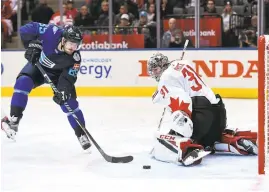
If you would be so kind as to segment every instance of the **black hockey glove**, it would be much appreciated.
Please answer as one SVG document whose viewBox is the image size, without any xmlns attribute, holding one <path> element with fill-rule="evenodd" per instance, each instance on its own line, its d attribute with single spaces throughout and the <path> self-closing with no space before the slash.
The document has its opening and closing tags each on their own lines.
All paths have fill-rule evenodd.
<svg viewBox="0 0 269 192">
<path fill-rule="evenodd" d="M 54 102 L 60 105 L 62 105 L 66 102 L 71 98 L 71 93 L 64 91 L 60 91 L 62 92 L 56 93 L 54 94 L 53 98 Z"/>
<path fill-rule="evenodd" d="M 43 46 L 42 48 L 42 44 L 41 41 L 37 40 L 34 40 L 30 42 L 27 49 L 26 50 L 25 55 L 24 55 L 27 60 L 33 65 L 35 65 L 35 63 L 39 60 Z"/>
</svg>

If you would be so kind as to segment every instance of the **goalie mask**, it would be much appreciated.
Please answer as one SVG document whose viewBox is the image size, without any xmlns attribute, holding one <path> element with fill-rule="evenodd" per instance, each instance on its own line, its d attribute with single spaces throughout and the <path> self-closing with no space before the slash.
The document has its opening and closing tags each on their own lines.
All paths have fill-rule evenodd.
<svg viewBox="0 0 269 192">
<path fill-rule="evenodd" d="M 147 65 L 148 73 L 152 78 L 156 79 L 156 81 L 159 81 L 162 74 L 168 67 L 169 65 L 168 57 L 164 55 L 161 53 L 157 53 L 155 54 L 149 58 Z"/>
</svg>

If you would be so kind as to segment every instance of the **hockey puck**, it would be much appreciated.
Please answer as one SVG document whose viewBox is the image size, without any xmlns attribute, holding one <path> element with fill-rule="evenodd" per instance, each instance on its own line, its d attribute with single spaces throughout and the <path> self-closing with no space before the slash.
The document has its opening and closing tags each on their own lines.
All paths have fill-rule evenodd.
<svg viewBox="0 0 269 192">
<path fill-rule="evenodd" d="M 151 166 L 149 165 L 143 165 L 143 169 L 151 169 Z"/>
</svg>

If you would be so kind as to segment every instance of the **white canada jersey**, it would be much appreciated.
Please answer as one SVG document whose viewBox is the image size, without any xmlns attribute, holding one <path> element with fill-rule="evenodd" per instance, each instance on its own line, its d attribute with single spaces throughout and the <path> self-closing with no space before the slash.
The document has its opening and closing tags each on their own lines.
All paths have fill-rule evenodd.
<svg viewBox="0 0 269 192">
<path fill-rule="evenodd" d="M 205 83 L 192 67 L 187 60 L 173 60 L 170 65 L 163 73 L 160 79 L 157 90 L 153 96 L 153 103 L 157 103 L 165 105 L 166 107 L 169 106 L 172 112 L 179 110 L 183 111 L 190 115 L 192 111 L 192 102 L 191 97 L 198 96 L 204 96 L 213 104 L 218 103 L 219 99 L 217 99 L 213 91 Z"/>
</svg>

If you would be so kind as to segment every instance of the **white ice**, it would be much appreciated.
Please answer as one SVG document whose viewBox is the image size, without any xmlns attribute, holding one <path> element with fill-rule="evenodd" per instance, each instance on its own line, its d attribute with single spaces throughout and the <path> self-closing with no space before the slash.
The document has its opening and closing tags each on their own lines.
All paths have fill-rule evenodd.
<svg viewBox="0 0 269 192">
<path fill-rule="evenodd" d="M 127 164 L 114 164 L 106 162 L 93 145 L 91 153 L 83 151 L 77 140 L 72 129 L 69 125 L 66 116 L 57 105 L 53 103 L 51 98 L 30 98 L 19 128 L 16 142 L 8 140 L 3 132 L 1 132 L 1 191 L 8 191 L 87 191 L 91 192 L 107 190 L 112 191 L 170 191 L 218 191 L 265 191 L 265 178 L 257 175 L 257 156 L 241 156 L 217 154 L 204 158 L 201 165 L 187 168 L 157 161 L 150 158 L 149 153 L 152 146 L 154 133 L 157 128 L 162 111 L 162 107 L 152 104 L 150 98 L 98 97 L 82 97 L 78 99 L 86 120 L 87 128 L 106 153 L 116 156 L 133 155 L 134 161 Z M 228 122 L 230 126 L 257 131 L 257 100 L 243 100 L 225 99 L 228 116 Z M 2 107 L 9 112 L 10 98 L 2 98 Z M 142 165 L 151 165 L 151 170 L 143 170 Z M 176 188 L 168 188 L 176 184 Z"/>
</svg>

